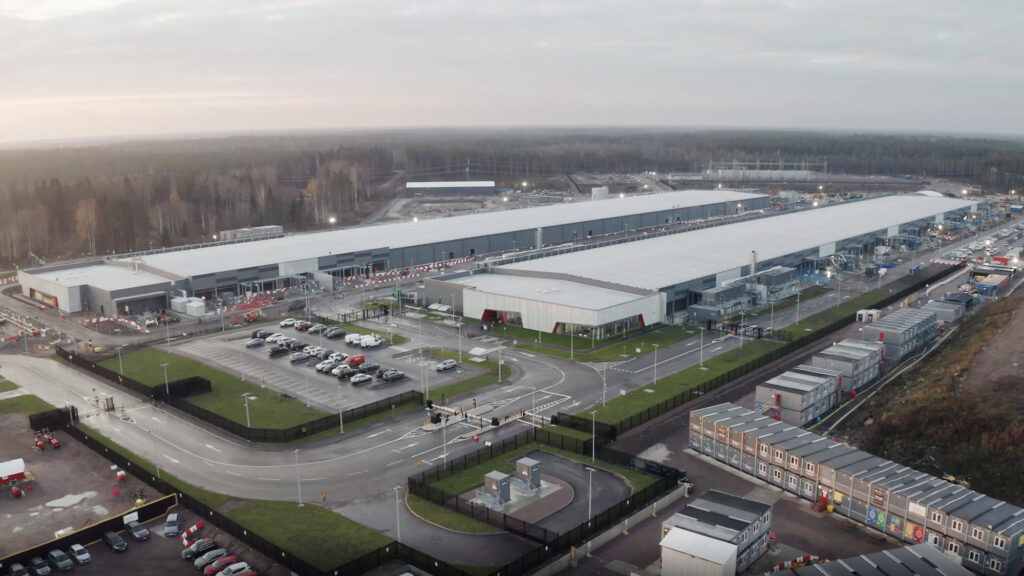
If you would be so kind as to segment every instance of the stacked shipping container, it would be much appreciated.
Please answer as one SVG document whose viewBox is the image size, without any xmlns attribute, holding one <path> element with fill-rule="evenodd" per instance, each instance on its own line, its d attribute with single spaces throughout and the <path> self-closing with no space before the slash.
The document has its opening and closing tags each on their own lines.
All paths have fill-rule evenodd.
<svg viewBox="0 0 1024 576">
<path fill-rule="evenodd" d="M 812 366 L 800 365 L 757 386 L 755 400 L 759 408 L 775 419 L 798 426 L 802 426 L 833 409 L 838 403 L 838 393 L 842 376 L 838 371 Z"/>
<path fill-rule="evenodd" d="M 989 575 L 1017 574 L 1024 565 L 1024 510 L 973 491 L 966 487 L 951 483 L 731 404 L 723 404 L 690 412 L 690 445 L 693 449 L 813 502 L 833 506 L 834 511 L 905 542 L 927 542 L 948 553 L 959 555 L 964 565 L 977 573 Z"/>
<path fill-rule="evenodd" d="M 878 341 L 884 343 L 886 359 L 898 361 L 907 356 L 923 348 L 938 336 L 937 323 L 937 318 L 934 312 L 911 308 L 901 308 L 883 318 L 864 326 L 863 337 L 865 341 Z"/>
<path fill-rule="evenodd" d="M 812 356 L 811 364 L 816 367 L 839 371 L 842 375 L 839 391 L 843 395 L 849 395 L 853 392 L 860 389 L 880 375 L 882 363 L 884 359 L 884 344 L 877 342 L 869 342 L 846 339 Z"/>
</svg>

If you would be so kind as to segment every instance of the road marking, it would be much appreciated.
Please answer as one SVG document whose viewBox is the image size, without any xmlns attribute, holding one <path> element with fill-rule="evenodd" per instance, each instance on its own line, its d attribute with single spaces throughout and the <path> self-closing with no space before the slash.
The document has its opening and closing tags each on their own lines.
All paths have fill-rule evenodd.
<svg viewBox="0 0 1024 576">
<path fill-rule="evenodd" d="M 318 481 L 326 479 L 323 477 L 314 477 L 312 478 L 305 478 L 305 480 L 312 481 Z"/>
<path fill-rule="evenodd" d="M 723 347 L 721 346 L 719 346 L 711 350 L 711 352 L 715 352 L 722 349 Z"/>
<path fill-rule="evenodd" d="M 238 473 L 230 470 L 225 470 L 225 472 L 235 476 L 241 477 L 241 474 Z"/>
<path fill-rule="evenodd" d="M 692 341 L 686 344 L 687 347 L 695 345 L 698 342 Z"/>
<path fill-rule="evenodd" d="M 368 469 L 364 469 L 364 470 L 357 472 L 347 474 L 346 476 L 350 476 L 349 477 L 358 475 L 363 474 L 369 472 L 369 470 Z"/>
<path fill-rule="evenodd" d="M 205 444 L 206 447 L 216 452 L 221 453 L 221 450 L 211 445 L 207 444 Z"/>
<path fill-rule="evenodd" d="M 279 481 L 279 479 L 277 478 L 270 478 L 260 477 L 257 479 L 264 481 Z"/>
<path fill-rule="evenodd" d="M 210 462 L 206 460 L 202 461 L 207 465 L 212 468 L 215 468 L 215 466 Z"/>
<path fill-rule="evenodd" d="M 158 423 L 163 424 L 163 422 L 159 419 L 156 417 L 152 417 L 152 419 Z"/>
<path fill-rule="evenodd" d="M 389 467 L 399 464 L 403 461 L 402 460 L 398 460 L 387 464 L 386 466 Z"/>
<path fill-rule="evenodd" d="M 165 458 L 176 464 L 180 464 L 181 463 L 177 460 L 165 454 Z"/>
<path fill-rule="evenodd" d="M 114 426 L 111 426 L 112 429 L 116 432 L 120 433 L 120 429 Z"/>
<path fill-rule="evenodd" d="M 392 449 L 393 452 L 399 453 L 403 450 L 416 446 L 419 442 L 415 442 L 400 448 Z"/>
<path fill-rule="evenodd" d="M 369 435 L 368 434 L 367 438 L 373 438 L 391 431 L 391 429 L 385 429 L 383 431 Z"/>
</svg>

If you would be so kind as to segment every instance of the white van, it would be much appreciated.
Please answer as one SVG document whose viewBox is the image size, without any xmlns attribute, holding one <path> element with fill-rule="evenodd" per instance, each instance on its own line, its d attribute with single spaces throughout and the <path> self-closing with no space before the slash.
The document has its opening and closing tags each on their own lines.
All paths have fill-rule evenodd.
<svg viewBox="0 0 1024 576">
<path fill-rule="evenodd" d="M 380 346 L 383 342 L 375 335 L 365 335 L 360 340 L 360 344 L 361 348 L 374 348 Z"/>
<path fill-rule="evenodd" d="M 345 340 L 346 344 L 354 346 L 361 344 L 361 339 L 365 336 L 362 334 L 350 333 L 345 336 Z"/>
</svg>

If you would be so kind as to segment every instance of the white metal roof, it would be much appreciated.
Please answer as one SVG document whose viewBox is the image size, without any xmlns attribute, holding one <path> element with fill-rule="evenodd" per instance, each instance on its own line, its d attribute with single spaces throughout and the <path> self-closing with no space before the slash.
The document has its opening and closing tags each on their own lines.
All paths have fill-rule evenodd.
<svg viewBox="0 0 1024 576">
<path fill-rule="evenodd" d="M 600 310 L 651 296 L 655 292 L 645 295 L 564 280 L 485 273 L 449 280 L 484 292 L 520 298 L 553 304 L 569 306 L 590 310 Z"/>
<path fill-rule="evenodd" d="M 407 182 L 406 188 L 415 189 L 459 188 L 484 187 L 495 187 L 495 181 L 444 181 L 440 182 L 434 181 L 429 182 Z"/>
<path fill-rule="evenodd" d="M 955 199 L 902 195 L 855 202 L 721 226 L 534 260 L 508 265 L 511 269 L 561 273 L 655 290 L 750 265 L 751 251 L 756 251 L 758 260 L 764 261 L 870 233 L 882 231 L 902 223 L 925 219 L 950 211 L 967 207 L 976 202 Z"/>
<path fill-rule="evenodd" d="M 732 544 L 679 528 L 673 527 L 660 543 L 660 546 L 719 564 L 724 565 L 735 558 L 737 547 Z"/>
<path fill-rule="evenodd" d="M 340 253 L 351 253 L 387 247 L 397 248 L 598 219 L 733 201 L 741 201 L 762 196 L 729 190 L 696 190 L 597 200 L 483 213 L 337 230 L 326 232 L 292 235 L 281 238 L 206 247 L 142 256 L 146 264 L 182 277 L 289 262 Z"/>
<path fill-rule="evenodd" d="M 89 285 L 102 290 L 111 291 L 169 283 L 169 279 L 143 270 L 134 270 L 120 266 L 103 264 L 39 272 L 31 272 L 34 276 L 66 286 L 72 286 Z"/>
<path fill-rule="evenodd" d="M 23 458 L 16 458 L 8 461 L 0 462 L 0 478 L 6 478 L 15 475 L 25 473 L 25 466 Z"/>
</svg>

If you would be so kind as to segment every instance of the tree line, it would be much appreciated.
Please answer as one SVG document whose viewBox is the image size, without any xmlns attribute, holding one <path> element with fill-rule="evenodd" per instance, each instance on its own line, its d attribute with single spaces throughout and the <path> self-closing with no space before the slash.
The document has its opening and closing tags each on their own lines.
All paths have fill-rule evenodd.
<svg viewBox="0 0 1024 576">
<path fill-rule="evenodd" d="M 220 230 L 277 223 L 292 232 L 326 228 L 333 217 L 337 226 L 357 223 L 394 196 L 403 179 L 495 178 L 500 185 L 576 172 L 699 171 L 711 160 L 828 162 L 830 173 L 908 175 L 964 180 L 997 192 L 1024 187 L 1024 142 L 1009 140 L 911 135 L 836 134 L 804 132 L 701 131 L 618 129 L 580 129 L 458 130 L 453 129 L 303 134 L 121 143 L 0 151 L 0 267 L 35 264 L 29 253 L 48 260 L 137 251 L 208 241 Z"/>
</svg>

